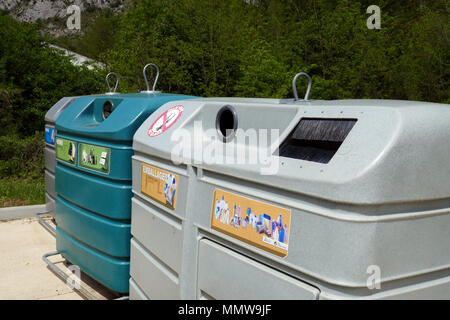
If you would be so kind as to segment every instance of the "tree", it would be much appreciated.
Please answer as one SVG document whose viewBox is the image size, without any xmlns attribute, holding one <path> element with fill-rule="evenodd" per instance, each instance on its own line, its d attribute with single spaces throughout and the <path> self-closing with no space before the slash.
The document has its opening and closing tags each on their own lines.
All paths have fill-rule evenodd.
<svg viewBox="0 0 450 320">
<path fill-rule="evenodd" d="M 0 15 L 0 66 L 0 114 L 8 114 L 12 116 L 14 129 L 7 129 L 13 132 L 17 132 L 24 136 L 32 134 L 37 130 L 43 130 L 45 113 L 52 105 L 65 96 L 92 94 L 104 90 L 103 79 L 103 71 L 96 70 L 92 71 L 85 67 L 78 67 L 73 65 L 68 57 L 62 55 L 55 49 L 49 47 L 35 25 L 17 22 L 8 16 Z"/>
</svg>

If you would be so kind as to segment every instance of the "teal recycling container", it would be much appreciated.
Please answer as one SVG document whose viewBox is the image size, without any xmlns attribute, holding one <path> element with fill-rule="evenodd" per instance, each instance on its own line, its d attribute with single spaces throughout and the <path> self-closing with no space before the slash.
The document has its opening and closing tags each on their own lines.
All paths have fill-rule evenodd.
<svg viewBox="0 0 450 320">
<path fill-rule="evenodd" d="M 69 105 L 61 114 L 56 121 L 57 134 L 55 144 L 57 163 L 55 171 L 55 187 L 57 194 L 55 205 L 55 215 L 57 226 L 57 250 L 68 260 L 79 267 L 84 272 L 113 291 L 120 293 L 127 293 L 129 289 L 130 231 L 132 187 L 132 173 L 131 158 L 133 154 L 132 143 L 134 133 L 149 116 L 162 105 L 173 100 L 181 100 L 195 97 L 155 92 L 132 94 L 110 94 L 80 97 Z M 168 123 L 170 119 L 162 119 Z"/>
</svg>

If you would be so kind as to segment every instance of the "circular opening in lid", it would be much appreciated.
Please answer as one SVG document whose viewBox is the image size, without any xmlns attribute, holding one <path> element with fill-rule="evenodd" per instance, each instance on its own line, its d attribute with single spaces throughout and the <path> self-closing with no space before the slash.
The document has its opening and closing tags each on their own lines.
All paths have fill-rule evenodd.
<svg viewBox="0 0 450 320">
<path fill-rule="evenodd" d="M 109 100 L 104 103 L 102 111 L 103 120 L 107 119 L 111 114 L 114 110 L 114 103 L 111 101 Z"/>
<path fill-rule="evenodd" d="M 238 120 L 236 112 L 234 108 L 230 105 L 226 105 L 221 108 L 218 113 L 216 119 L 216 128 L 220 137 L 222 138 L 223 142 L 231 141 L 235 134 L 238 124 Z"/>
</svg>

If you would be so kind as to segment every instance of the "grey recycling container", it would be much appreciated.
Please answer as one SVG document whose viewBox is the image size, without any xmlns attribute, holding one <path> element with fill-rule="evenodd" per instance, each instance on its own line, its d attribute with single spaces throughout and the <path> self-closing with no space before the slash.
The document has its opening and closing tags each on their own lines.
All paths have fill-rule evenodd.
<svg viewBox="0 0 450 320">
<path fill-rule="evenodd" d="M 55 201 L 56 197 L 55 186 L 55 169 L 56 165 L 55 142 L 56 133 L 55 124 L 58 117 L 67 106 L 77 98 L 73 97 L 65 97 L 61 99 L 53 106 L 49 109 L 45 116 L 45 145 L 44 149 L 45 165 L 45 176 L 46 198 L 46 210 L 54 215 Z"/>
<path fill-rule="evenodd" d="M 134 136 L 131 261 L 130 299 L 450 299 L 450 106 L 446 104 L 385 100 L 339 100 L 335 101 L 211 98 L 167 103 L 145 121 Z M 154 130 L 172 113 L 176 120 L 162 133 Z M 259 140 L 253 139 L 255 129 Z"/>
</svg>

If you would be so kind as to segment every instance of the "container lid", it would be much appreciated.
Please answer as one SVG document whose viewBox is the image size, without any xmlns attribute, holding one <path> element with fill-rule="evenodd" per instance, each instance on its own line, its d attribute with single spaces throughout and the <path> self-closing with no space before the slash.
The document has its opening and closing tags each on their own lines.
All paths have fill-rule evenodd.
<svg viewBox="0 0 450 320">
<path fill-rule="evenodd" d="M 341 203 L 371 205 L 375 204 L 446 200 L 450 199 L 450 143 L 450 106 L 445 104 L 388 100 L 342 100 L 330 101 L 211 98 L 169 102 L 164 105 L 144 122 L 135 135 L 133 147 L 135 151 L 179 163 L 192 164 L 207 171 L 298 194 Z M 150 136 L 149 129 L 165 112 L 181 105 L 183 111 L 178 120 L 162 134 Z M 234 111 L 225 116 L 224 128 L 238 130 L 231 139 L 223 139 L 218 130 L 218 116 L 225 106 L 231 106 Z M 259 134 L 267 138 L 263 142 Z M 227 148 L 235 153 L 227 153 Z M 234 129 L 235 119 L 238 126 Z"/>
</svg>

